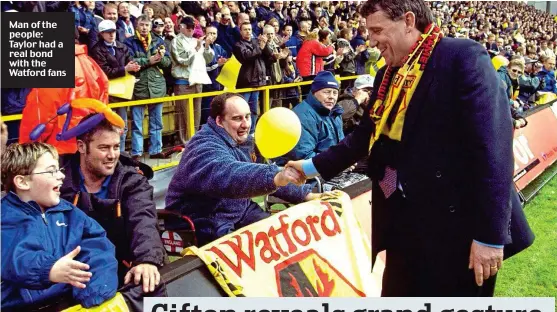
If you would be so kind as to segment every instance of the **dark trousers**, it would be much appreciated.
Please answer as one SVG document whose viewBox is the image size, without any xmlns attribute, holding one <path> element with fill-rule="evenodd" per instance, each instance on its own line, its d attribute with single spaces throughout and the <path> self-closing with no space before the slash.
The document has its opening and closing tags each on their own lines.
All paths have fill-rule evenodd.
<svg viewBox="0 0 557 312">
<path fill-rule="evenodd" d="M 484 281 L 482 287 L 476 286 L 474 270 L 468 269 L 470 249 L 472 241 L 468 241 L 449 232 L 443 237 L 437 237 L 433 243 L 430 236 L 422 236 L 416 232 L 415 222 L 420 222 L 414 218 L 403 217 L 399 214 L 395 219 L 392 228 L 388 233 L 389 241 L 386 247 L 386 261 L 382 284 L 382 296 L 389 297 L 474 297 L 493 296 L 495 285 L 496 275 Z M 389 209 L 395 209 L 402 214 L 407 214 L 409 210 L 415 210 L 401 194 L 398 189 L 389 200 Z"/>
<path fill-rule="evenodd" d="M 461 260 L 459 264 L 460 268 L 456 269 L 457 263 L 454 263 L 455 268 L 439 273 L 437 268 L 433 268 L 420 262 L 428 257 L 437 257 L 434 254 L 417 256 L 409 256 L 405 251 L 388 249 L 384 274 L 382 284 L 382 297 L 493 297 L 497 274 L 484 281 L 481 287 L 476 285 L 473 270 L 468 270 L 467 263 L 463 269 Z"/>
<path fill-rule="evenodd" d="M 255 202 L 251 201 L 239 221 L 235 223 L 232 221 L 229 222 L 223 221 L 216 226 L 213 224 L 209 225 L 217 228 L 215 229 L 206 228 L 205 230 L 196 224 L 196 235 L 198 243 L 198 246 L 202 246 L 215 240 L 223 236 L 225 236 L 239 229 L 269 217 L 271 214 L 265 211 Z"/>
</svg>

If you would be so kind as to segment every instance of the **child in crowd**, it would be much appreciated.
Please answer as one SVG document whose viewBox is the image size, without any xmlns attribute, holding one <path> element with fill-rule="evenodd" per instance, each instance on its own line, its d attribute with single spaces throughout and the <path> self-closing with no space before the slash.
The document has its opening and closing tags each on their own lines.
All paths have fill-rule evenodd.
<svg viewBox="0 0 557 312">
<path fill-rule="evenodd" d="M 107 239 L 105 230 L 95 221 L 70 203 L 60 198 L 60 189 L 64 176 L 59 168 L 57 151 L 51 145 L 36 142 L 10 145 L 2 155 L 1 174 L 2 182 L 7 194 L 1 199 L 1 309 L 16 308 L 20 309 L 27 305 L 37 304 L 70 292 L 74 299 L 86 308 L 98 305 L 114 296 L 117 288 L 117 264 L 114 245 Z"/>
<path fill-rule="evenodd" d="M 283 83 L 291 83 L 303 81 L 301 77 L 297 68 L 294 62 L 291 53 L 287 58 L 279 60 L 280 66 L 282 70 L 283 74 Z M 292 108 L 300 103 L 299 91 L 299 87 L 292 87 L 283 89 L 284 94 L 282 104 L 283 107 Z"/>
</svg>

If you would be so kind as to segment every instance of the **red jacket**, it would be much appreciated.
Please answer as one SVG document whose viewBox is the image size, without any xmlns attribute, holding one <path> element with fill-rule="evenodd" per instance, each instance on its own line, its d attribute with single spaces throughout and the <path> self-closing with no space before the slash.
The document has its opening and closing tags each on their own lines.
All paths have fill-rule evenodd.
<svg viewBox="0 0 557 312">
<path fill-rule="evenodd" d="M 311 40 L 309 41 L 305 41 L 298 52 L 296 59 L 296 64 L 298 68 L 300 75 L 303 77 L 315 75 L 324 69 L 323 61 L 323 57 L 328 56 L 334 52 L 333 46 L 329 46 L 327 47 L 321 43 L 317 40 Z"/>
<path fill-rule="evenodd" d="M 94 98 L 108 104 L 108 79 L 106 75 L 93 59 L 88 56 L 86 46 L 75 44 L 75 72 L 76 88 L 33 88 L 27 97 L 26 104 L 24 109 L 20 127 L 19 138 L 19 143 L 30 142 L 29 134 L 40 123 L 46 123 L 46 129 L 38 140 L 52 145 L 56 148 L 59 154 L 74 153 L 77 151 L 77 143 L 75 138 L 67 141 L 57 141 L 56 136 L 62 129 L 66 119 L 66 115 L 58 116 L 54 119 L 48 122 L 51 118 L 56 116 L 56 111 L 63 105 L 71 100 L 73 91 L 75 91 L 75 98 Z M 81 119 L 91 112 L 87 109 L 72 109 L 72 117 L 68 129 L 70 129 L 77 125 Z"/>
</svg>

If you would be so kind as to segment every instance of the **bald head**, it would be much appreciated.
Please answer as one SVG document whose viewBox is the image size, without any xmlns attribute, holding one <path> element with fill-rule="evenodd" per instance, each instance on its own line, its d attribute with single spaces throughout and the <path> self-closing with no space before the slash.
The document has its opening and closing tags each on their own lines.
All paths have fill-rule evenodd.
<svg viewBox="0 0 557 312">
<path fill-rule="evenodd" d="M 249 16 L 247 13 L 239 13 L 238 16 L 237 21 L 237 25 L 241 25 L 246 22 L 248 22 L 250 21 Z"/>
</svg>

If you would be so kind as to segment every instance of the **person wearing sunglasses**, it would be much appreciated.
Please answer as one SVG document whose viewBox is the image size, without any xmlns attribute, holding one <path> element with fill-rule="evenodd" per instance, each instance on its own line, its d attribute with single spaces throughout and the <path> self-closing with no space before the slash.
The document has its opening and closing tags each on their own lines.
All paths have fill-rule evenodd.
<svg viewBox="0 0 557 312">
<path fill-rule="evenodd" d="M 519 77 L 523 75 L 525 66 L 524 61 L 520 56 L 510 61 L 510 63 L 506 66 L 501 66 L 498 71 L 499 76 L 504 85 L 509 102 L 511 112 L 513 119 L 513 125 L 516 130 L 527 125 L 526 119 L 522 115 L 523 106 L 518 99 L 519 89 Z"/>
</svg>

